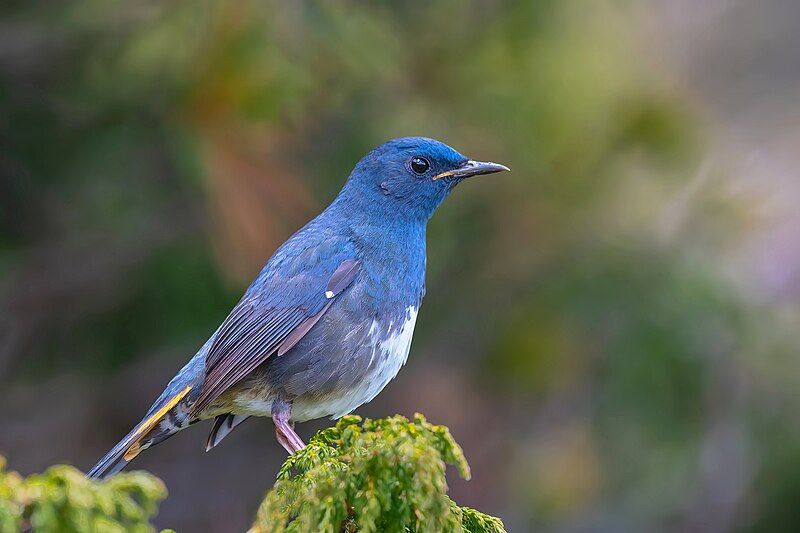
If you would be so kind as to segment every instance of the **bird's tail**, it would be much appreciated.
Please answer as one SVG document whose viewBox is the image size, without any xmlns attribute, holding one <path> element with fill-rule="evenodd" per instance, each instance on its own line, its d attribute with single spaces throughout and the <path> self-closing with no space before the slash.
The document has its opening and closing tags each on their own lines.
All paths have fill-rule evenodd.
<svg viewBox="0 0 800 533">
<path fill-rule="evenodd" d="M 189 422 L 185 413 L 178 414 L 174 410 L 192 389 L 192 385 L 187 385 L 173 393 L 169 387 L 150 409 L 142 421 L 138 424 L 91 469 L 86 475 L 91 478 L 101 479 L 111 475 L 121 470 L 135 457 L 143 450 L 150 446 L 158 443 L 188 426 Z"/>
</svg>

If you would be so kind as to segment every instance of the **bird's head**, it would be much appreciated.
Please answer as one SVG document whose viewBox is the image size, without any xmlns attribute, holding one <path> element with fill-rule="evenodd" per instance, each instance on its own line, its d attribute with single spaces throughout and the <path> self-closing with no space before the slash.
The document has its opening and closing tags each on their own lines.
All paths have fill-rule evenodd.
<svg viewBox="0 0 800 533">
<path fill-rule="evenodd" d="M 471 160 L 447 145 L 432 139 L 420 137 L 405 137 L 389 141 L 370 152 L 356 165 L 342 192 L 342 199 L 361 211 L 365 210 L 387 218 L 400 217 L 427 220 L 455 186 L 469 177 L 510 170 L 501 164 Z"/>
</svg>

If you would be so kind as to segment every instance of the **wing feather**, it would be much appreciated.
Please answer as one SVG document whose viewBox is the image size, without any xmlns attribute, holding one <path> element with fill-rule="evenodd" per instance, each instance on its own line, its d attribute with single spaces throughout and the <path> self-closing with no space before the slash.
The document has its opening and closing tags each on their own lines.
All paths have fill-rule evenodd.
<svg viewBox="0 0 800 533">
<path fill-rule="evenodd" d="M 280 356 L 293 347 L 317 322 L 341 292 L 351 284 L 359 269 L 360 262 L 353 259 L 345 259 L 339 263 L 334 271 L 328 270 L 326 275 L 316 282 L 309 282 L 309 273 L 301 271 L 280 286 L 297 300 L 290 305 L 273 303 L 281 301 L 274 294 L 263 291 L 249 291 L 231 312 L 216 333 L 206 359 L 206 373 L 200 393 L 192 408 L 192 414 L 196 416 L 228 389 L 252 372 L 276 351 Z"/>
<path fill-rule="evenodd" d="M 297 344 L 329 308 L 332 302 L 329 300 L 325 307 L 316 314 L 305 319 L 286 337 L 278 348 L 277 356 L 280 356 L 284 354 Z"/>
</svg>

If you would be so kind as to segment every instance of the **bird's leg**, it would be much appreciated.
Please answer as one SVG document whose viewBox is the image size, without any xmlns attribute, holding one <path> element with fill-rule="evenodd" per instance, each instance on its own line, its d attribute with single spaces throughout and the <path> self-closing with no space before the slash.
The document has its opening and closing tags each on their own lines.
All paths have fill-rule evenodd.
<svg viewBox="0 0 800 533">
<path fill-rule="evenodd" d="M 291 403 L 288 402 L 277 396 L 272 405 L 272 417 L 276 431 L 276 437 L 278 441 L 290 455 L 305 447 L 305 445 L 302 440 L 293 429 L 293 424 L 290 423 L 291 411 Z"/>
<path fill-rule="evenodd" d="M 292 449 L 291 453 L 298 451 L 304 448 L 305 444 L 298 434 L 293 430 L 293 424 L 286 423 L 282 428 L 284 436 L 287 440 L 289 445 Z"/>
<path fill-rule="evenodd" d="M 290 444 L 276 424 L 276 436 L 277 440 L 281 446 L 290 454 L 294 453 L 293 452 Z"/>
</svg>

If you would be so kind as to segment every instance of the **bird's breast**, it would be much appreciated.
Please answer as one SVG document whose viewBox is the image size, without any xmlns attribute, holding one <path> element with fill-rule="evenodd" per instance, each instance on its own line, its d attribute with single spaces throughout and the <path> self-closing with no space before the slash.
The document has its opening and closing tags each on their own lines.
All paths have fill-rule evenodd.
<svg viewBox="0 0 800 533">
<path fill-rule="evenodd" d="M 350 363 L 354 379 L 348 381 L 345 387 L 336 387 L 323 397 L 310 398 L 298 397 L 293 408 L 293 418 L 300 421 L 328 416 L 338 418 L 351 412 L 361 405 L 370 401 L 394 378 L 408 359 L 418 308 L 410 305 L 404 313 L 391 317 L 376 317 L 370 325 L 364 344 L 358 349 Z"/>
<path fill-rule="evenodd" d="M 390 380 L 396 376 L 402 366 L 406 363 L 409 353 L 418 310 L 416 307 L 408 307 L 403 318 L 384 322 L 378 319 L 374 320 L 370 330 L 370 338 L 374 344 L 368 367 L 375 370 L 366 377 L 380 387 L 375 393 L 379 392 Z M 366 400 L 372 400 L 374 394 Z"/>
</svg>

